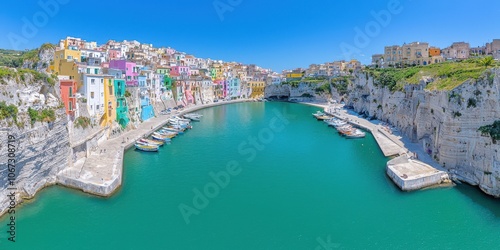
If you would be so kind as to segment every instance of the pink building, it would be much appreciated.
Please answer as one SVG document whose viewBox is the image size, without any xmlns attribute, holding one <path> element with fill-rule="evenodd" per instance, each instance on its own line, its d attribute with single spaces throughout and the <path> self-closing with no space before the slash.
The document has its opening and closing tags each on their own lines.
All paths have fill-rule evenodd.
<svg viewBox="0 0 500 250">
<path fill-rule="evenodd" d="M 122 71 L 125 75 L 126 85 L 129 86 L 138 86 L 138 82 L 139 68 L 134 62 L 129 62 L 125 60 L 111 60 L 109 63 L 109 68 L 112 69 L 117 69 L 122 70 Z"/>
<path fill-rule="evenodd" d="M 178 76 L 185 74 L 188 76 L 190 76 L 190 71 L 188 66 L 172 66 L 171 69 L 171 75 Z"/>
<path fill-rule="evenodd" d="M 109 60 L 119 60 L 121 57 L 121 51 L 116 49 L 110 49 L 108 52 L 109 56 Z"/>
</svg>

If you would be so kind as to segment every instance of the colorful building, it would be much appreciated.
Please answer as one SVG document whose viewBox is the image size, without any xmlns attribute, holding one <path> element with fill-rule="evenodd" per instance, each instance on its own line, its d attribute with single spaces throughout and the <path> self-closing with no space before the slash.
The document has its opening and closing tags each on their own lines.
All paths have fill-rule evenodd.
<svg viewBox="0 0 500 250">
<path fill-rule="evenodd" d="M 105 77 L 104 80 L 104 87 L 103 85 L 104 91 L 104 98 L 103 115 L 100 121 L 100 125 L 103 127 L 107 126 L 111 126 L 116 119 L 116 99 L 114 87 L 114 79 L 111 77 Z"/>
<path fill-rule="evenodd" d="M 241 93 L 241 83 L 240 79 L 236 78 L 231 78 L 233 79 L 228 80 L 227 87 L 228 85 L 228 92 L 227 97 L 231 98 L 232 99 L 239 98 Z"/>
<path fill-rule="evenodd" d="M 441 51 L 440 48 L 434 47 L 430 47 L 429 50 L 429 56 L 431 57 L 435 56 L 439 56 L 441 55 Z"/>
<path fill-rule="evenodd" d="M 173 66 L 172 68 L 171 66 L 170 74 L 174 75 L 175 76 L 185 75 L 188 76 L 190 75 L 190 71 L 188 66 Z"/>
<path fill-rule="evenodd" d="M 80 62 L 81 60 L 81 52 L 75 47 L 71 47 L 70 45 L 69 49 L 64 49 L 55 51 L 53 64 L 51 65 L 51 69 L 56 73 L 60 74 L 60 70 L 59 66 L 61 61 L 64 60 L 69 61 Z"/>
<path fill-rule="evenodd" d="M 125 78 L 127 86 L 138 86 L 138 82 L 139 68 L 134 62 L 129 62 L 125 60 L 111 60 L 109 66 L 110 69 L 118 69 L 122 70 L 122 71 L 125 76 Z"/>
<path fill-rule="evenodd" d="M 265 86 L 265 82 L 263 81 L 250 81 L 249 84 L 251 89 L 251 93 L 250 98 L 258 98 L 263 97 L 264 93 Z"/>
<path fill-rule="evenodd" d="M 73 118 L 77 117 L 78 116 L 77 111 L 77 105 L 75 93 L 77 92 L 77 83 L 75 80 L 69 79 L 71 80 L 61 80 L 60 83 L 61 98 L 65 106 L 66 112 L 66 114 Z"/>
<path fill-rule="evenodd" d="M 81 87 L 82 81 L 81 76 L 79 70 L 79 66 L 75 61 L 71 60 L 69 61 L 65 59 L 61 60 L 59 60 L 58 65 L 58 75 L 63 76 L 68 76 L 70 80 L 75 80 Z"/>
<path fill-rule="evenodd" d="M 121 79 L 114 79 L 114 87 L 116 102 L 116 121 L 120 124 L 122 128 L 125 128 L 128 124 L 130 120 L 128 116 L 128 107 L 127 102 L 125 97 L 126 89 L 126 85 L 125 80 Z"/>
<path fill-rule="evenodd" d="M 154 112 L 150 96 L 150 89 L 147 84 L 147 76 L 143 75 L 140 75 L 139 77 L 138 75 L 139 92 L 141 111 L 141 120 L 144 121 L 148 120 L 153 117 L 154 117 Z"/>
</svg>

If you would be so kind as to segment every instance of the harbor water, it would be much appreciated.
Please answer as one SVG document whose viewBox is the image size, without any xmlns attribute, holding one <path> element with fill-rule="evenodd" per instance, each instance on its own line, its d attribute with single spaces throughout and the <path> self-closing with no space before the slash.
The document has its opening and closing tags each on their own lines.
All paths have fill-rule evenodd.
<svg viewBox="0 0 500 250">
<path fill-rule="evenodd" d="M 288 249 L 497 249 L 500 244 L 500 200 L 485 195 L 477 188 L 466 185 L 417 191 L 409 193 L 400 191 L 385 174 L 386 159 L 369 133 L 365 138 L 349 140 L 342 137 L 324 123 L 317 121 L 310 115 L 320 109 L 302 104 L 263 102 L 225 105 L 197 111 L 203 115 L 201 121 L 193 124 L 193 129 L 173 139 L 171 144 L 163 146 L 158 153 L 141 152 L 131 149 L 124 155 L 124 177 L 122 186 L 116 194 L 109 198 L 100 198 L 59 186 L 48 187 L 38 194 L 35 199 L 24 204 L 16 210 L 16 243 L 7 242 L 7 216 L 1 218 L 0 249 Z"/>
</svg>

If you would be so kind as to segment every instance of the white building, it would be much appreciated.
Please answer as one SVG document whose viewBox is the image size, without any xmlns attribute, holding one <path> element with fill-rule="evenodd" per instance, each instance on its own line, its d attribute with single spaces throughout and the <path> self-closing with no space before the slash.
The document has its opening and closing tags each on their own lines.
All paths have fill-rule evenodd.
<svg viewBox="0 0 500 250">
<path fill-rule="evenodd" d="M 91 117 L 95 118 L 99 118 L 104 112 L 104 79 L 113 78 L 109 75 L 105 75 L 83 74 L 83 87 L 79 91 L 82 95 L 82 96 L 86 98 L 87 102 L 87 108 L 89 113 Z"/>
</svg>

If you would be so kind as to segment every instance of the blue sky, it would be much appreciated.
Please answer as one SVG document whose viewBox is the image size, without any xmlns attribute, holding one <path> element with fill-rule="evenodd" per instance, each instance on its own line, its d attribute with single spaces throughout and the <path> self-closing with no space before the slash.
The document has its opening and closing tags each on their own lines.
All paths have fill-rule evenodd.
<svg viewBox="0 0 500 250">
<path fill-rule="evenodd" d="M 456 41 L 465 41 L 476 47 L 500 37 L 499 2 L 492 0 L 460 1 L 402 0 L 360 1 L 320 0 L 297 1 L 231 0 L 121 1 L 117 5 L 115 1 L 91 0 L 82 1 L 72 0 L 21 1 L 4 1 L 0 10 L 0 48 L 35 48 L 45 42 L 55 43 L 66 36 L 80 37 L 88 41 L 97 41 L 100 45 L 110 39 L 119 40 L 136 40 L 156 46 L 169 46 L 199 57 L 251 63 L 278 71 L 330 61 L 355 58 L 365 63 L 370 63 L 372 54 L 383 53 L 383 46 L 415 41 L 425 41 L 435 46 L 445 47 Z M 383 26 L 372 13 L 390 13 L 390 21 Z M 357 34 L 356 27 L 365 33 L 368 26 L 371 32 L 363 42 L 355 42 L 361 35 Z M 46 10 L 37 3 L 57 3 L 57 7 Z M 26 25 L 24 20 L 28 20 L 36 30 L 23 29 Z M 345 53 L 342 48 L 349 48 L 352 53 Z"/>
</svg>

